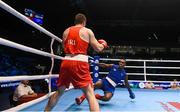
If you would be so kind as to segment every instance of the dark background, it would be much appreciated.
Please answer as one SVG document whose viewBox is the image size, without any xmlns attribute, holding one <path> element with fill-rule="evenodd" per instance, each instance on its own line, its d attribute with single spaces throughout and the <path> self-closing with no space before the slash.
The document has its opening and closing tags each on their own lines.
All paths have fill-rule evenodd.
<svg viewBox="0 0 180 112">
<path fill-rule="evenodd" d="M 55 0 L 51 1 L 47 0 L 17 0 L 19 1 L 10 0 L 5 2 L 23 14 L 25 8 L 29 8 L 37 12 L 44 14 L 44 22 L 43 27 L 54 34 L 61 38 L 64 29 L 71 25 L 73 25 L 74 15 L 79 12 L 85 13 L 88 19 L 88 23 L 87 27 L 91 28 L 94 32 L 97 39 L 102 38 L 106 40 L 111 45 L 125 45 L 148 46 L 174 46 L 179 47 L 180 33 L 180 0 L 116 0 Z M 7 12 L 2 9 L 1 8 L 0 13 L 1 22 L 0 20 L 0 36 L 4 38 L 15 41 L 22 44 L 39 47 L 49 47 L 48 41 L 49 43 L 50 39 L 46 35 L 37 31 L 33 28 Z M 32 30 L 36 32 L 32 33 Z"/>
</svg>

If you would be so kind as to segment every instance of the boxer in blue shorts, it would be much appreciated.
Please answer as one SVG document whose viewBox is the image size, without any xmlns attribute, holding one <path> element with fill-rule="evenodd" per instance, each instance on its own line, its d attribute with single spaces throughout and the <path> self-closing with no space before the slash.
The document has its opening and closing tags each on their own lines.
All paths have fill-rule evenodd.
<svg viewBox="0 0 180 112">
<path fill-rule="evenodd" d="M 126 70 L 125 72 L 124 68 L 126 64 L 126 60 L 124 59 L 120 59 L 120 60 L 118 65 L 112 64 L 98 63 L 99 66 L 103 68 L 110 68 L 109 73 L 106 77 L 101 80 L 97 81 L 94 85 L 94 89 L 102 89 L 104 92 L 104 96 L 102 96 L 98 94 L 94 95 L 96 96 L 96 99 L 104 101 L 109 101 L 112 97 L 114 93 L 116 86 L 124 80 L 125 85 L 128 90 L 129 94 L 129 96 L 132 100 L 133 99 L 135 98 L 135 94 L 132 91 L 129 85 L 128 78 L 127 74 L 126 76 Z M 84 101 L 85 97 L 85 95 L 83 95 L 75 99 L 77 104 L 79 105 Z"/>
</svg>

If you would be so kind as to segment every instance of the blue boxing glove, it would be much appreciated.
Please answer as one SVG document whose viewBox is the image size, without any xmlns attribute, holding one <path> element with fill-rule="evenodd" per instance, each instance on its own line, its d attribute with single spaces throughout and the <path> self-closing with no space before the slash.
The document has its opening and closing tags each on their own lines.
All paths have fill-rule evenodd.
<svg viewBox="0 0 180 112">
<path fill-rule="evenodd" d="M 130 95 L 128 96 L 132 99 L 135 99 L 135 95 L 131 90 L 129 93 Z"/>
</svg>

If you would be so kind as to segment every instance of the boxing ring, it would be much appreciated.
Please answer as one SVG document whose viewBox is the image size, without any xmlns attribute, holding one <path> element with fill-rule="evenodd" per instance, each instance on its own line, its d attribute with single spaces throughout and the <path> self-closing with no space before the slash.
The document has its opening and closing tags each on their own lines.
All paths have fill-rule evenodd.
<svg viewBox="0 0 180 112">
<path fill-rule="evenodd" d="M 99 101 L 101 111 L 104 112 L 118 111 L 123 112 L 133 112 L 131 111 L 140 112 L 179 112 L 180 110 L 180 103 L 175 103 L 179 101 L 180 94 L 179 91 L 165 90 L 160 91 L 158 90 L 143 90 L 133 89 L 134 92 L 136 96 L 136 99 L 132 100 L 130 99 L 128 95 L 128 91 L 125 89 L 120 88 L 116 88 L 115 94 L 111 100 L 107 102 L 105 102 Z M 52 111 L 76 111 L 80 112 L 89 111 L 88 104 L 87 100 L 86 100 L 80 105 L 75 104 L 75 100 L 74 102 L 75 97 L 79 96 L 83 93 L 81 91 L 77 90 L 71 90 L 62 96 L 62 97 L 55 107 L 54 107 Z M 21 110 L 23 111 L 43 111 L 44 108 L 47 102 L 47 100 L 45 100 L 37 104 L 24 109 Z M 102 94 L 102 91 L 98 90 L 97 90 L 94 92 Z"/>
<path fill-rule="evenodd" d="M 138 88 L 136 89 L 132 89 L 136 96 L 135 100 L 130 99 L 128 95 L 128 91 L 124 88 L 117 88 L 113 97 L 110 101 L 106 102 L 99 101 L 100 106 L 100 110 L 105 112 L 114 111 L 118 111 L 127 112 L 134 111 L 138 112 L 142 111 L 151 112 L 180 112 L 180 90 L 167 90 L 169 89 L 164 90 L 154 89 L 150 90 Z M 4 39 L 0 37 L 0 44 L 6 46 L 18 49 L 27 52 L 32 53 L 43 56 L 49 57 L 52 62 L 49 74 L 32 76 L 24 76 L 2 77 L 0 75 L 0 83 L 10 81 L 8 82 L 24 80 L 26 79 L 31 80 L 44 79 L 49 78 L 49 93 L 42 97 L 37 99 L 17 106 L 3 111 L 43 111 L 47 103 L 48 99 L 54 92 L 51 91 L 51 78 L 57 78 L 59 74 L 53 74 L 52 71 L 54 64 L 55 59 L 64 60 L 64 57 L 58 56 L 54 54 L 52 48 L 54 40 L 55 40 L 61 43 L 63 41 L 53 34 L 37 24 L 33 22 L 2 1 L 0 0 L 0 7 L 17 17 L 23 21 L 44 33 L 50 37 L 52 41 L 50 46 L 51 50 L 51 53 L 46 52 L 42 51 L 23 45 Z M 176 77 L 180 76 L 178 73 L 152 73 L 147 69 L 159 69 L 163 71 L 164 69 L 175 70 L 173 69 L 179 70 L 180 68 L 179 66 L 171 66 L 166 66 L 148 65 L 148 63 L 167 63 L 167 65 L 170 63 L 176 63 L 175 65 L 179 64 L 180 60 L 148 60 L 132 59 L 128 59 L 125 61 L 133 63 L 132 65 L 127 64 L 126 69 L 141 69 L 140 72 L 127 72 L 128 76 L 137 76 L 135 75 L 141 76 L 141 80 L 130 80 L 130 82 L 140 82 L 141 84 L 149 80 L 149 76 L 167 76 L 171 77 L 176 76 Z M 86 100 L 80 105 L 75 104 L 75 97 L 79 96 L 83 93 L 79 90 L 76 90 L 71 87 L 65 91 L 67 92 L 60 98 L 57 104 L 52 111 L 89 111 L 88 104 Z M 119 61 L 119 59 L 100 58 L 99 61 L 105 61 L 114 62 L 114 63 Z M 108 73 L 103 71 L 93 77 L 99 78 L 99 74 L 106 74 Z M 103 94 L 101 90 L 96 90 L 95 93 Z M 163 82 L 170 83 L 170 81 L 151 81 L 154 82 Z M 136 65 L 134 63 L 142 63 Z"/>
</svg>

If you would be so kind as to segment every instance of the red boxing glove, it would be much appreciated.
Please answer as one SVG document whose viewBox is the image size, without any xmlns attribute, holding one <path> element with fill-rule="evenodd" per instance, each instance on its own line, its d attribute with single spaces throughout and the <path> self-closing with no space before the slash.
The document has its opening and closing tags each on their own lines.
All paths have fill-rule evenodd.
<svg viewBox="0 0 180 112">
<path fill-rule="evenodd" d="M 105 47 L 103 48 L 107 48 L 108 46 L 106 41 L 102 39 L 101 39 L 97 41 Z"/>
</svg>

